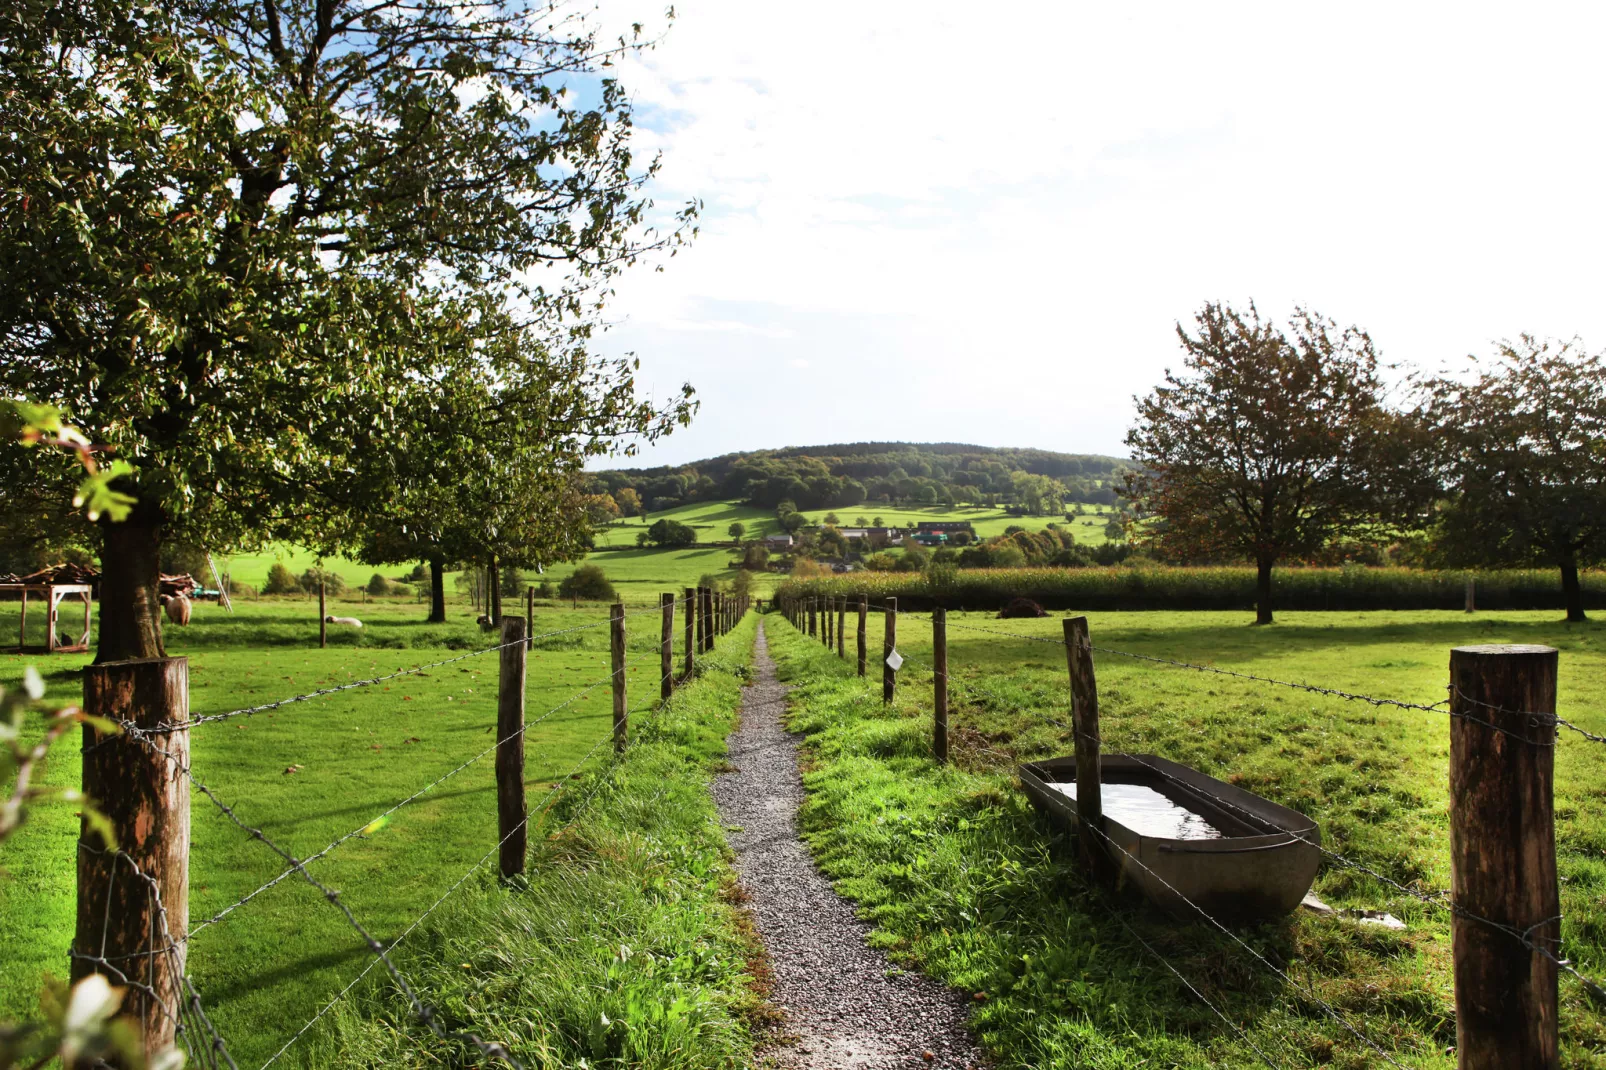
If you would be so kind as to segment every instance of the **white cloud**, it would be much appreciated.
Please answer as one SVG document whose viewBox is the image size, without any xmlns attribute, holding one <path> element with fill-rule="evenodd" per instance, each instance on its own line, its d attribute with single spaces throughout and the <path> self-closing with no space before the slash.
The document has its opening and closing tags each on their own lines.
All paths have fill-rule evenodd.
<svg viewBox="0 0 1606 1070">
<path fill-rule="evenodd" d="M 603 344 L 636 350 L 659 383 L 690 379 L 706 398 L 699 420 L 648 460 L 684 460 L 744 447 L 861 438 L 967 439 L 1075 450 L 1118 451 L 1131 404 L 1178 357 L 1172 326 L 1208 299 L 1251 299 L 1279 315 L 1298 301 L 1369 328 L 1389 357 L 1433 366 L 1521 330 L 1606 341 L 1595 257 L 1606 219 L 1595 185 L 1606 151 L 1592 71 L 1604 13 L 1590 5 L 1478 9 L 1460 6 L 1231 4 L 965 6 L 935 3 L 774 5 L 728 0 L 688 0 L 664 44 L 619 71 L 641 108 L 641 147 L 665 153 L 657 201 L 706 200 L 701 238 L 661 273 L 628 276 L 612 313 L 627 322 Z M 776 399 L 740 368 L 803 360 L 817 373 Z"/>
</svg>

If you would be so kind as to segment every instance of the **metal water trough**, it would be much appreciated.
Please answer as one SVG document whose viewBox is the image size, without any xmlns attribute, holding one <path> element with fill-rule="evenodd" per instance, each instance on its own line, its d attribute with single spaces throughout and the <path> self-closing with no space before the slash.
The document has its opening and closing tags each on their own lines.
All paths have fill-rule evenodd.
<svg viewBox="0 0 1606 1070">
<path fill-rule="evenodd" d="M 1102 783 L 1144 785 L 1208 822 L 1222 834 L 1216 839 L 1171 839 L 1140 834 L 1122 823 L 1105 802 L 1105 833 L 1115 846 L 1110 851 L 1125 881 L 1131 881 L 1155 904 L 1183 920 L 1199 920 L 1199 914 L 1183 897 L 1214 917 L 1249 921 L 1289 914 L 1309 891 L 1320 864 L 1320 831 L 1315 823 L 1304 815 L 1199 772 L 1152 755 L 1105 754 L 1100 761 Z M 1022 784 L 1035 805 L 1050 818 L 1074 831 L 1077 821 L 1077 801 L 1050 785 L 1076 782 L 1076 758 L 1064 757 L 1024 764 L 1018 769 Z"/>
</svg>

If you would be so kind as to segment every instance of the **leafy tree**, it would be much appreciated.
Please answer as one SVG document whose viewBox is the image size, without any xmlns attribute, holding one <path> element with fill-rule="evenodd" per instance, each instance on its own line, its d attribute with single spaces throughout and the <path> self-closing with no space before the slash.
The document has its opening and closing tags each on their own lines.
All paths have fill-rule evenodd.
<svg viewBox="0 0 1606 1070">
<path fill-rule="evenodd" d="M 865 528 L 872 526 L 870 521 L 866 518 L 862 516 L 855 517 L 854 527 Z"/>
<path fill-rule="evenodd" d="M 616 491 L 613 496 L 623 517 L 643 515 L 642 500 L 638 492 L 633 487 L 624 487 Z"/>
<path fill-rule="evenodd" d="M 647 532 L 648 538 L 659 547 L 680 547 L 693 545 L 696 540 L 695 531 L 691 527 L 669 518 L 662 518 L 650 527 Z"/>
<path fill-rule="evenodd" d="M 344 593 L 346 586 L 343 576 L 331 570 L 315 566 L 304 571 L 298 581 L 299 587 L 308 594 L 317 593 L 321 584 L 327 595 L 338 595 Z"/>
<path fill-rule="evenodd" d="M 388 594 L 391 589 L 391 583 L 381 574 L 376 572 L 372 575 L 365 588 L 368 594 L 372 596 L 382 596 Z"/>
<path fill-rule="evenodd" d="M 876 516 L 870 526 L 877 527 L 884 527 L 885 525 L 882 517 Z"/>
<path fill-rule="evenodd" d="M 262 594 L 284 594 L 299 593 L 301 589 L 300 583 L 289 569 L 281 562 L 275 562 L 269 569 L 267 579 L 262 588 Z"/>
<path fill-rule="evenodd" d="M 762 571 L 768 569 L 769 555 L 767 550 L 761 542 L 754 541 L 744 546 L 740 567 L 745 570 L 754 571 Z"/>
<path fill-rule="evenodd" d="M 1401 466 L 1391 454 L 1391 437 L 1403 423 L 1383 407 L 1375 352 L 1370 338 L 1356 327 L 1338 330 L 1331 320 L 1297 309 L 1285 333 L 1250 305 L 1246 313 L 1211 302 L 1196 315 L 1196 334 L 1176 327 L 1190 374 L 1181 377 L 1167 371 L 1164 384 L 1138 402 L 1138 421 L 1125 438 L 1139 471 L 1128 476 L 1125 493 L 1161 521 L 1154 541 L 1165 551 L 1180 558 L 1238 555 L 1254 560 L 1258 570 L 1256 624 L 1272 623 L 1271 578 L 1278 560 L 1318 550 L 1335 532 L 1379 520 L 1391 514 L 1391 488 Z"/>
<path fill-rule="evenodd" d="M 617 601 L 617 595 L 611 583 L 607 578 L 603 569 L 596 565 L 585 564 L 578 567 L 560 582 L 558 592 L 560 597 L 568 599 L 578 599 L 594 601 Z"/>
<path fill-rule="evenodd" d="M 794 534 L 806 524 L 806 518 L 803 514 L 796 512 L 783 513 L 779 518 L 779 523 L 783 530 L 789 534 Z"/>
<path fill-rule="evenodd" d="M 824 524 L 832 527 L 839 526 L 841 522 L 839 516 L 834 512 L 828 512 L 823 519 Z"/>
<path fill-rule="evenodd" d="M 1577 342 L 1547 342 L 1525 335 L 1499 346 L 1495 367 L 1484 366 L 1471 379 L 1429 379 L 1421 412 L 1428 442 L 1435 444 L 1437 465 L 1453 497 L 1434 531 L 1434 549 L 1445 561 L 1462 564 L 1509 565 L 1547 564 L 1560 570 L 1568 621 L 1585 620 L 1578 570 L 1606 559 L 1606 355 L 1582 353 Z"/>
<path fill-rule="evenodd" d="M 742 538 L 746 531 L 746 527 L 741 521 L 731 522 L 727 530 L 730 537 L 734 540 L 738 541 Z"/>
<path fill-rule="evenodd" d="M 163 654 L 156 580 L 161 541 L 173 537 L 224 550 L 282 538 L 319 544 L 344 532 L 354 441 L 395 437 L 403 418 L 391 404 L 408 383 L 429 380 L 436 346 L 415 346 L 415 313 L 443 302 L 459 308 L 464 352 L 488 338 L 502 308 L 529 331 L 581 342 L 613 273 L 682 234 L 684 214 L 667 237 L 642 231 L 648 207 L 641 191 L 657 164 L 632 164 L 628 97 L 613 79 L 601 79 L 593 93 L 566 92 L 612 58 L 581 23 L 506 0 L 465 7 L 442 0 L 392 5 L 343 0 L 279 4 L 224 0 L 168 5 L 66 0 L 43 19 L 34 4 L 12 5 L 0 14 L 8 61 L 0 67 L 0 161 L 6 173 L 0 239 L 0 390 L 62 408 L 127 469 L 113 485 L 132 502 L 126 523 L 101 525 L 102 605 L 97 656 L 101 661 Z M 0 453 L 0 485 L 13 489 L 62 486 L 69 474 L 9 448 Z M 532 283 L 532 268 L 561 265 L 550 286 Z"/>
<path fill-rule="evenodd" d="M 897 566 L 899 571 L 923 571 L 929 561 L 930 554 L 917 543 L 906 542 Z"/>
</svg>

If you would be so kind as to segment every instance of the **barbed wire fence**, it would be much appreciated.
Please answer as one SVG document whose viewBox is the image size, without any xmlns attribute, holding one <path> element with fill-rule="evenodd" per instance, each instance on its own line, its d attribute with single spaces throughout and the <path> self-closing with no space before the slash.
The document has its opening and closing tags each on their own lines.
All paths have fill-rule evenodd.
<svg viewBox="0 0 1606 1070">
<path fill-rule="evenodd" d="M 649 609 L 631 610 L 616 604 L 605 619 L 530 635 L 527 617 L 503 617 L 501 643 L 393 672 L 215 714 L 188 718 L 188 673 L 183 658 L 94 666 L 86 671 L 85 709 L 100 722 L 84 731 L 85 788 L 105 812 L 118 846 L 108 847 L 87 822 L 78 842 L 78 929 L 69 952 L 74 980 L 95 972 L 130 990 L 148 1054 L 180 1045 L 193 1065 L 238 1070 L 237 1062 L 202 1002 L 188 961 L 191 941 L 286 880 L 300 879 L 350 928 L 373 958 L 261 1065 L 273 1065 L 376 968 L 382 966 L 411 1012 L 436 1038 L 475 1050 L 480 1057 L 521 1066 L 505 1045 L 443 1024 L 427 998 L 401 970 L 391 953 L 496 854 L 504 854 L 503 877 L 510 876 L 506 848 L 518 844 L 517 871 L 523 872 L 524 837 L 532 822 L 545 820 L 562 794 L 611 741 L 617 760 L 626 752 L 629 718 L 646 712 L 649 725 L 670 707 L 678 686 L 693 678 L 693 651 L 710 652 L 750 607 L 747 600 L 704 588 L 688 589 L 683 596 L 667 595 Z M 365 688 L 493 653 L 501 656 L 497 724 L 510 724 L 492 743 L 417 788 L 383 811 L 307 856 L 300 856 L 239 814 L 239 803 L 197 776 L 188 756 L 192 730 Z M 499 834 L 496 842 L 387 944 L 378 939 L 336 889 L 309 869 L 493 754 L 497 756 Z M 191 798 L 202 798 L 228 823 L 282 862 L 278 873 L 193 925 L 188 924 L 189 812 Z M 533 812 L 526 808 L 522 757 L 529 731 L 606 685 L 615 697 L 614 724 L 539 799 Z M 580 686 L 530 720 L 524 717 L 527 656 L 543 642 L 602 627 L 611 630 L 611 667 L 606 675 Z M 658 688 L 632 707 L 628 704 L 627 674 L 652 657 L 659 658 Z M 626 619 L 659 614 L 663 629 L 650 648 L 628 645 Z M 676 611 L 686 614 L 686 672 L 673 667 Z M 607 778 L 600 774 L 585 797 L 569 811 L 568 824 L 583 814 Z"/>
<path fill-rule="evenodd" d="M 885 680 L 884 701 L 891 702 L 891 682 L 906 665 L 932 677 L 935 741 L 926 743 L 923 753 L 938 763 L 948 754 L 946 712 L 952 696 L 962 703 L 985 699 L 992 709 L 1020 711 L 1025 705 L 1020 696 L 1002 695 L 968 677 L 952 675 L 947 667 L 946 628 L 956 628 L 1001 640 L 1056 646 L 1066 651 L 1070 678 L 1066 702 L 1077 721 L 1083 705 L 1092 706 L 1091 729 L 1058 719 L 1031 704 L 1034 717 L 1069 735 L 1075 747 L 1089 750 L 1095 763 L 1105 742 L 1097 728 L 1097 695 L 1085 695 L 1078 703 L 1076 678 L 1079 659 L 1091 689 L 1093 653 L 1128 659 L 1140 665 L 1231 677 L 1254 685 L 1290 689 L 1327 698 L 1413 713 L 1443 716 L 1487 737 L 1508 740 L 1507 751 L 1527 752 L 1542 759 L 1548 820 L 1549 755 L 1554 753 L 1560 731 L 1567 730 L 1582 741 L 1602 743 L 1606 738 L 1555 715 L 1554 651 L 1550 651 L 1550 677 L 1537 682 L 1538 703 L 1492 701 L 1473 692 L 1482 681 L 1475 679 L 1469 688 L 1465 676 L 1454 671 L 1444 701 L 1424 703 L 1262 675 L 1179 659 L 1085 643 L 1080 651 L 1069 640 L 1074 630 L 1067 625 L 1065 638 L 1026 634 L 952 620 L 940 608 L 932 613 L 933 660 L 927 661 L 896 647 L 897 601 L 829 596 L 822 604 L 828 608 L 845 602 L 862 623 L 872 611 L 886 618 L 882 665 Z M 1562 951 L 1559 896 L 1554 863 L 1554 829 L 1548 823 L 1541 832 L 1548 846 L 1549 869 L 1507 880 L 1494 890 L 1493 903 L 1502 910 L 1477 909 L 1467 904 L 1469 896 L 1491 901 L 1487 888 L 1480 897 L 1475 874 L 1469 881 L 1459 858 L 1453 858 L 1460 896 L 1448 890 L 1420 890 L 1393 879 L 1367 863 L 1345 856 L 1296 828 L 1278 827 L 1274 832 L 1317 851 L 1325 861 L 1363 873 L 1398 893 L 1499 939 L 1506 940 L 1526 956 L 1574 979 L 1595 1000 L 1606 1000 L 1606 986 L 1585 974 Z M 1098 840 L 1104 856 L 1160 885 L 1202 923 L 1218 931 L 1249 955 L 1254 964 L 1269 971 L 1385 1063 L 1403 1065 L 1359 1024 L 1242 939 L 1225 920 L 1216 917 L 1131 850 L 1108 835 L 1102 814 L 1092 819 L 1078 816 L 1078 831 Z M 1542 976 L 1529 990 L 1495 993 L 1494 1006 L 1511 999 L 1524 1000 L 1528 1018 L 1524 1037 L 1494 1036 L 1485 1022 L 1465 1023 L 1476 1016 L 1463 1011 L 1457 1015 L 1460 1045 L 1486 1054 L 1498 1048 L 1504 1061 L 1478 1065 L 1527 1066 L 1535 1049 L 1554 1058 L 1558 999 L 1552 972 L 1547 992 Z M 1186 781 L 1144 755 L 1122 752 L 1120 758 L 1132 761 L 1183 796 L 1204 799 L 1253 828 L 1267 828 L 1266 818 L 1191 778 Z M 1136 941 L 1254 1051 L 1263 1064 L 1275 1067 L 1280 1064 L 1251 1042 L 1243 1029 L 1202 993 L 1198 987 L 1142 937 L 1117 913 L 1116 918 Z M 831 615 L 816 598 L 778 598 L 776 609 L 801 632 L 841 652 L 843 636 L 838 632 L 834 643 L 810 625 Z M 1488 915 L 1522 909 L 1510 903 L 1505 885 L 1530 883 L 1535 876 L 1548 883 L 1554 905 L 1515 924 Z M 1505 982 L 1500 963 L 1481 959 L 1463 964 L 1458 957 L 1456 973 L 1458 998 L 1464 984 L 1482 987 L 1479 996 L 1488 1002 L 1489 988 Z M 1499 677 L 1501 648 L 1467 648 L 1467 664 Z M 968 740 L 967 748 L 1013 764 L 1022 760 L 1018 755 Z M 1477 751 L 1478 743 L 1453 740 L 1453 749 Z M 1512 680 L 1495 680 L 1495 690 L 1513 691 Z M 866 644 L 866 625 L 860 624 L 858 640 L 861 651 Z M 1533 654 L 1549 648 L 1512 648 L 1511 652 Z M 1486 747 L 1470 760 L 1492 761 Z M 1521 854 L 1521 844 L 1510 844 L 1508 854 Z M 1461 800 L 1451 800 L 1453 820 Z M 1079 618 L 1082 636 L 1086 636 L 1086 621 Z M 1541 1060 L 1530 1065 L 1553 1065 Z"/>
</svg>

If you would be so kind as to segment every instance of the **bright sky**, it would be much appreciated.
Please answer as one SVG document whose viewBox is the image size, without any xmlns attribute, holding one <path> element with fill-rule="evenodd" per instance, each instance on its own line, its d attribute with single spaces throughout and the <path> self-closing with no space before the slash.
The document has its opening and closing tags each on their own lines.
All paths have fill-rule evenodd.
<svg viewBox="0 0 1606 1070">
<path fill-rule="evenodd" d="M 1606 135 L 1598 70 L 1606 7 L 1587 5 L 1188 3 L 768 3 L 757 0 L 676 0 L 677 19 L 661 47 L 619 69 L 639 108 L 640 148 L 663 151 L 658 204 L 704 199 L 701 236 L 658 274 L 640 268 L 622 282 L 603 350 L 640 355 L 643 385 L 661 394 L 691 380 L 704 404 L 696 423 L 629 464 L 672 464 L 742 449 L 864 440 L 954 441 L 1121 454 L 1136 395 L 1181 361 L 1173 330 L 1206 300 L 1253 301 L 1281 319 L 1298 303 L 1369 330 L 1387 360 L 1436 370 L 1522 331 L 1606 344 L 1600 249 L 1606 245 Z M 606 0 L 605 13 L 651 18 L 640 2 Z"/>
</svg>

